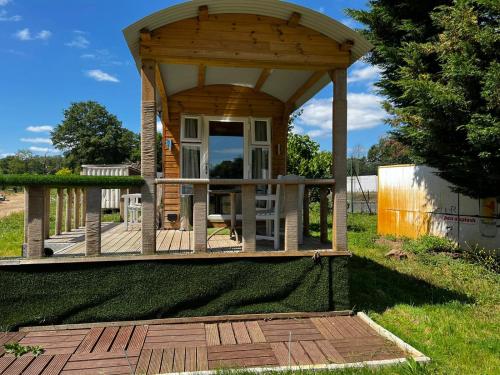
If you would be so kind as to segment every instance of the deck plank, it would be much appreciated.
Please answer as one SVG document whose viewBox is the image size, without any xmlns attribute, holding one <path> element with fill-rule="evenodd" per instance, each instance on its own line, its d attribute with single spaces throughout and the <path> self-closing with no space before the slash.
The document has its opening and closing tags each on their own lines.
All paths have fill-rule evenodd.
<svg viewBox="0 0 500 375">
<path fill-rule="evenodd" d="M 206 337 L 207 345 L 210 346 L 214 346 L 219 345 L 221 344 L 219 332 L 218 325 L 217 323 L 213 323 L 211 324 L 205 324 Z"/>
<path fill-rule="evenodd" d="M 266 342 L 266 339 L 262 331 L 258 322 L 256 321 L 246 321 L 245 324 L 252 342 L 253 343 L 261 343 Z"/>
<path fill-rule="evenodd" d="M 130 351 L 135 351 L 139 350 L 143 347 L 146 336 L 147 335 L 148 327 L 147 325 L 143 326 L 135 326 L 134 330 L 130 339 L 127 349 L 127 351 L 132 350 Z"/>
<path fill-rule="evenodd" d="M 118 333 L 119 327 L 106 327 L 96 344 L 93 350 L 93 352 L 107 352 L 110 348 L 117 333 Z"/>
<path fill-rule="evenodd" d="M 152 353 L 152 349 L 143 349 L 141 352 L 138 362 L 137 361 L 136 372 L 138 374 L 146 374 L 148 370 L 151 357 Z"/>
<path fill-rule="evenodd" d="M 231 323 L 227 322 L 225 323 L 219 323 L 219 331 L 221 340 L 221 344 L 224 345 L 236 344 L 236 340 L 232 327 Z"/>
<path fill-rule="evenodd" d="M 58 375 L 62 370 L 68 361 L 71 355 L 69 354 L 63 354 L 61 355 L 55 355 L 44 370 L 41 375 Z"/>
<path fill-rule="evenodd" d="M 174 348 L 165 348 L 167 349 L 163 349 L 162 361 L 160 371 L 160 373 L 165 373 L 172 372 L 173 368 L 174 354 Z"/>
<path fill-rule="evenodd" d="M 90 353 L 94 347 L 105 328 L 101 327 L 96 327 L 98 328 L 91 328 L 89 332 L 85 337 L 81 343 L 76 350 L 77 353 Z"/>
<path fill-rule="evenodd" d="M 186 348 L 184 347 L 178 347 L 180 348 L 175 348 L 174 355 L 174 359 L 172 371 L 175 372 L 184 372 L 185 364 L 185 354 Z"/>
<path fill-rule="evenodd" d="M 3 373 L 3 375 L 20 375 L 27 366 L 33 361 L 34 357 L 29 355 L 25 355 L 20 357 L 15 359 L 15 360 Z"/>
<path fill-rule="evenodd" d="M 24 370 L 23 375 L 39 375 L 51 360 L 53 356 L 47 355 L 40 355 L 33 360 L 28 367 Z"/>
<path fill-rule="evenodd" d="M 161 363 L 163 354 L 163 350 L 161 349 L 154 349 L 152 352 L 150 359 L 149 368 L 148 366 L 147 374 L 151 374 L 155 375 L 159 373 L 160 373 Z"/>
<path fill-rule="evenodd" d="M 233 322 L 232 325 L 236 340 L 238 344 L 245 344 L 250 343 L 252 342 L 244 322 Z"/>
<path fill-rule="evenodd" d="M 197 347 L 196 349 L 197 359 L 197 363 L 196 370 L 199 371 L 206 371 L 209 369 L 208 364 L 208 356 L 207 347 Z"/>
<path fill-rule="evenodd" d="M 134 328 L 133 326 L 122 326 L 124 327 L 120 327 L 115 339 L 115 340 L 112 345 L 110 351 L 113 352 L 121 352 L 125 350 L 128 344 Z"/>
</svg>

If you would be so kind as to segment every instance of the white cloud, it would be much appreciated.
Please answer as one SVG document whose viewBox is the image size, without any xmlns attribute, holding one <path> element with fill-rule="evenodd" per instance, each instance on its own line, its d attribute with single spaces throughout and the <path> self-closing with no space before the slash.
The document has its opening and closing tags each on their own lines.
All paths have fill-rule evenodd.
<svg viewBox="0 0 500 375">
<path fill-rule="evenodd" d="M 42 30 L 35 35 L 32 35 L 32 34 L 29 28 L 25 28 L 25 29 L 20 30 L 13 35 L 18 39 L 22 41 L 41 40 L 47 40 L 52 36 L 52 32 L 51 32 L 47 30 Z"/>
<path fill-rule="evenodd" d="M 348 78 L 348 83 L 352 83 L 363 82 L 371 83 L 375 81 L 379 78 L 381 70 L 376 66 L 372 65 L 368 65 L 364 63 L 356 63 L 350 71 Z"/>
<path fill-rule="evenodd" d="M 0 6 L 4 6 L 8 4 L 8 3 L 12 1 L 10 0 L 0 0 Z"/>
<path fill-rule="evenodd" d="M 29 150 L 33 152 L 40 153 L 45 153 L 43 154 L 52 153 L 58 153 L 58 151 L 54 149 L 50 148 L 39 147 L 35 146 L 31 146 L 30 148 L 29 146 Z"/>
<path fill-rule="evenodd" d="M 6 157 L 16 155 L 13 153 L 2 153 L 1 155 L 0 153 L 0 158 L 4 158 Z"/>
<path fill-rule="evenodd" d="M 163 131 L 163 126 L 161 120 L 157 120 L 157 132 L 162 133 Z"/>
<path fill-rule="evenodd" d="M 120 82 L 119 79 L 99 69 L 93 69 L 95 70 L 90 70 L 86 72 L 86 75 L 91 78 L 95 79 L 96 81 L 103 82 L 111 82 L 116 83 Z"/>
<path fill-rule="evenodd" d="M 14 15 L 10 16 L 6 10 L 0 10 L 0 22 L 4 21 L 5 22 L 10 22 L 8 21 L 17 22 L 22 20 L 22 16 L 18 15 Z"/>
<path fill-rule="evenodd" d="M 20 140 L 21 142 L 39 144 L 48 144 L 52 145 L 52 142 L 50 138 L 45 138 L 38 137 L 34 138 L 21 138 Z"/>
<path fill-rule="evenodd" d="M 318 9 L 318 13 L 319 12 L 324 14 L 325 12 L 325 7 L 321 7 Z"/>
<path fill-rule="evenodd" d="M 83 35 L 85 34 L 83 31 L 75 30 L 74 33 L 75 34 L 73 38 L 70 42 L 64 44 L 66 45 L 66 46 L 75 48 L 79 48 L 84 49 L 89 47 L 90 43 L 90 41 Z"/>
<path fill-rule="evenodd" d="M 130 61 L 121 61 L 107 49 L 98 49 L 88 53 L 83 54 L 79 57 L 86 59 L 94 60 L 102 66 L 115 66 L 130 65 Z"/>
<path fill-rule="evenodd" d="M 351 131 L 372 128 L 382 124 L 387 115 L 381 106 L 382 98 L 376 95 L 368 93 L 350 93 L 347 98 L 348 102 L 348 130 Z M 305 133 L 312 137 L 318 137 L 331 135 L 332 129 L 332 98 L 326 98 L 322 99 L 313 99 L 304 106 L 302 115 L 297 119 L 298 129 L 300 129 L 300 133 Z"/>
<path fill-rule="evenodd" d="M 95 59 L 96 57 L 96 55 L 94 54 L 83 54 L 79 57 L 86 59 Z"/>
<path fill-rule="evenodd" d="M 26 128 L 27 131 L 32 132 L 38 133 L 43 132 L 50 132 L 53 130 L 53 126 L 43 125 L 41 126 L 30 126 Z"/>
</svg>

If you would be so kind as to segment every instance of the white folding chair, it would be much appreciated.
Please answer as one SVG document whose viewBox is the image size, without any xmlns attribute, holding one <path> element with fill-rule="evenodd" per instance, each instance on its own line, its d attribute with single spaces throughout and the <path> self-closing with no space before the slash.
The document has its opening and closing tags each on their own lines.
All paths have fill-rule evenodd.
<svg viewBox="0 0 500 375">
<path fill-rule="evenodd" d="M 129 229 L 129 224 L 135 224 L 140 222 L 142 213 L 141 193 L 137 194 L 126 194 L 122 196 L 124 199 L 124 218 L 127 232 Z"/>
</svg>

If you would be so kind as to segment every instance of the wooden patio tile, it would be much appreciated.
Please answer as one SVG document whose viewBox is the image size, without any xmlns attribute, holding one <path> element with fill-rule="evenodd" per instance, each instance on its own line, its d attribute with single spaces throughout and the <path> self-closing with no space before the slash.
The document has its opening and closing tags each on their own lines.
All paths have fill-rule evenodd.
<svg viewBox="0 0 500 375">
<path fill-rule="evenodd" d="M 261 343 L 266 342 L 266 339 L 257 321 L 246 321 L 245 324 L 252 342 L 253 343 Z"/>
<path fill-rule="evenodd" d="M 278 365 L 278 361 L 269 343 L 260 343 L 258 344 L 223 345 L 221 346 L 208 347 L 208 359 L 209 369 L 216 369 L 229 367 L 250 366 L 274 366 Z"/>
<path fill-rule="evenodd" d="M 356 316 L 353 316 L 352 318 L 352 322 L 356 325 L 362 329 L 370 336 L 378 336 L 377 332 L 371 327 L 363 321 L 360 317 Z"/>
<path fill-rule="evenodd" d="M 206 371 L 209 369 L 208 364 L 208 356 L 207 347 L 197 347 L 196 349 L 197 361 L 196 370 L 199 371 Z"/>
<path fill-rule="evenodd" d="M 210 346 L 220 345 L 221 343 L 220 339 L 218 326 L 216 322 L 212 324 L 205 324 L 205 328 L 207 345 Z"/>
<path fill-rule="evenodd" d="M 320 340 L 324 338 L 313 323 L 308 319 L 298 319 L 296 320 L 278 320 L 267 322 L 259 322 L 259 324 L 265 337 L 267 342 L 288 342 L 291 334 L 291 341 L 305 341 Z"/>
<path fill-rule="evenodd" d="M 326 318 L 326 323 L 329 328 L 335 330 L 343 336 L 343 337 L 348 338 L 352 337 L 350 330 L 346 329 L 345 325 L 343 324 L 338 320 L 328 317 Z M 335 318 L 337 317 L 332 317 Z"/>
<path fill-rule="evenodd" d="M 70 354 L 63 354 L 61 355 L 55 355 L 44 370 L 41 375 L 58 375 L 62 370 L 69 359 L 70 358 Z"/>
<path fill-rule="evenodd" d="M 156 374 L 160 373 L 161 361 L 162 361 L 163 351 L 162 349 L 154 349 L 152 352 L 147 372 L 147 374 Z"/>
<path fill-rule="evenodd" d="M 129 350 L 134 351 L 141 350 L 144 344 L 148 329 L 148 328 L 147 324 L 143 326 L 135 326 L 135 327 L 127 347 L 127 353 Z"/>
<path fill-rule="evenodd" d="M 98 340 L 104 330 L 104 328 L 100 327 L 96 328 L 92 328 L 83 340 L 76 350 L 76 353 L 90 353 L 94 347 Z"/>
<path fill-rule="evenodd" d="M 28 367 L 24 370 L 23 375 L 39 375 L 51 360 L 53 357 L 49 355 L 40 355 L 33 360 Z"/>
<path fill-rule="evenodd" d="M 152 353 L 152 349 L 143 349 L 141 352 L 138 362 L 137 361 L 136 372 L 138 374 L 146 374 L 148 369 Z"/>
<path fill-rule="evenodd" d="M 364 333 L 357 328 L 353 327 L 350 323 L 351 318 L 347 316 L 336 316 L 334 321 L 342 327 L 343 327 L 343 329 L 349 333 L 350 337 L 359 337 L 366 336 Z"/>
<path fill-rule="evenodd" d="M 63 370 L 59 375 L 102 375 L 129 375 L 134 372 L 132 371 L 129 366 L 115 366 L 113 367 L 107 367 L 104 371 L 104 369 L 97 372 L 96 373 L 96 369 L 69 370 Z"/>
<path fill-rule="evenodd" d="M 168 349 L 163 349 L 161 366 L 160 369 L 160 373 L 165 373 L 172 372 L 173 367 L 174 353 L 174 348 L 166 348 Z"/>
<path fill-rule="evenodd" d="M 345 359 L 335 348 L 331 343 L 330 341 L 326 340 L 319 340 L 321 341 L 316 341 L 316 343 L 318 347 L 322 352 L 330 363 L 345 363 Z"/>
<path fill-rule="evenodd" d="M 291 342 L 290 344 L 286 343 L 286 346 L 290 345 L 290 349 L 291 355 L 294 359 L 295 362 L 299 365 L 309 365 L 313 364 L 313 363 L 309 357 L 300 343 L 301 342 Z"/>
<path fill-rule="evenodd" d="M 324 335 L 326 339 L 342 339 L 346 336 L 341 332 L 326 318 L 313 318 L 315 319 L 311 319 L 318 328 L 320 330 L 320 326 L 322 327 L 321 331 Z"/>
<path fill-rule="evenodd" d="M 118 333 L 119 327 L 106 327 L 96 344 L 93 350 L 93 352 L 107 352 L 110 348 L 117 333 Z"/>
<path fill-rule="evenodd" d="M 184 371 L 189 372 L 197 371 L 196 370 L 196 366 L 197 354 L 196 355 L 197 350 L 196 347 L 188 347 L 190 348 L 186 348 L 185 357 L 185 366 Z"/>
<path fill-rule="evenodd" d="M 179 348 L 175 348 L 174 353 L 174 359 L 172 371 L 175 372 L 183 372 L 185 367 L 185 352 L 186 348 L 185 347 L 181 347 Z"/>
<path fill-rule="evenodd" d="M 293 358 L 289 354 L 288 345 L 282 342 L 278 342 L 276 343 L 272 343 L 270 344 L 280 366 L 283 366 L 296 365 L 296 363 Z"/>
<path fill-rule="evenodd" d="M 94 369 L 95 372 L 99 372 L 104 371 L 108 368 L 115 367 L 128 366 L 135 367 L 138 361 L 138 357 L 127 357 L 123 356 L 119 358 L 102 359 L 96 360 L 95 359 L 82 361 L 68 361 L 64 367 L 64 371 L 73 370 L 87 370 Z"/>
<path fill-rule="evenodd" d="M 31 363 L 34 358 L 33 356 L 25 355 L 15 359 L 15 361 L 1 374 L 6 375 L 20 375 L 27 366 Z"/>
<path fill-rule="evenodd" d="M 125 327 L 120 327 L 118 332 L 112 345 L 110 351 L 115 352 L 121 352 L 125 350 L 128 344 L 134 328 L 133 326 L 123 326 Z"/>
<path fill-rule="evenodd" d="M 28 332 L 25 337 L 27 338 L 32 337 L 46 337 L 65 336 L 69 336 L 86 335 L 89 331 L 91 329 L 69 329 L 67 330 L 56 330 L 36 331 Z"/>
<path fill-rule="evenodd" d="M 328 361 L 326 357 L 319 348 L 314 341 L 301 341 L 300 343 L 303 348 L 311 360 L 313 364 L 323 364 L 328 363 Z"/>
<path fill-rule="evenodd" d="M 244 322 L 234 322 L 233 321 L 232 326 L 236 340 L 238 344 L 245 344 L 250 343 L 252 342 L 249 335 L 246 327 Z"/>
<path fill-rule="evenodd" d="M 232 345 L 236 344 L 236 340 L 231 323 L 227 322 L 225 323 L 219 323 L 219 332 L 221 340 L 221 345 Z"/>
<path fill-rule="evenodd" d="M 0 374 L 12 364 L 13 361 L 14 363 L 15 358 L 13 357 L 4 357 L 0 358 Z"/>
<path fill-rule="evenodd" d="M 135 357 L 139 357 L 141 351 L 127 351 L 127 355 L 123 352 L 109 352 L 93 353 L 77 354 L 73 354 L 70 358 L 68 362 L 84 361 L 99 360 L 116 359 L 128 357 L 129 358 Z"/>
</svg>

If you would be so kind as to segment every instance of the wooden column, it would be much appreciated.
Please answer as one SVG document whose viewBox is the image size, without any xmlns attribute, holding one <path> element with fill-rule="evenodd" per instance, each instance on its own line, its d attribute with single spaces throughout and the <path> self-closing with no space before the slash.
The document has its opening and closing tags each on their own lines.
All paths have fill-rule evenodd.
<svg viewBox="0 0 500 375">
<path fill-rule="evenodd" d="M 62 232 L 63 211 L 64 205 L 64 190 L 60 188 L 57 189 L 56 207 L 55 228 L 55 235 L 60 235 Z"/>
<path fill-rule="evenodd" d="M 45 196 L 44 197 L 44 238 L 49 240 L 50 236 L 50 188 L 46 188 L 44 192 Z"/>
<path fill-rule="evenodd" d="M 193 250 L 196 252 L 207 251 L 207 192 L 208 186 L 201 184 L 195 184 L 193 187 L 193 237 L 194 241 Z"/>
<path fill-rule="evenodd" d="M 101 207 L 102 195 L 101 188 L 95 187 L 87 188 L 86 199 L 86 223 L 85 230 L 86 252 L 86 256 L 99 256 L 101 253 Z"/>
<path fill-rule="evenodd" d="M 256 200 L 255 202 L 256 189 L 255 185 L 242 185 L 242 250 L 245 252 L 251 252 L 256 251 Z"/>
<path fill-rule="evenodd" d="M 86 220 L 87 202 L 87 189 L 83 188 L 81 190 L 82 194 L 82 198 L 81 217 L 81 226 L 85 226 L 86 224 Z"/>
<path fill-rule="evenodd" d="M 29 210 L 28 205 L 29 207 L 29 200 L 28 189 L 26 186 L 24 189 L 24 244 L 27 244 L 28 236 L 28 214 Z"/>
<path fill-rule="evenodd" d="M 304 188 L 303 209 L 303 235 L 305 236 L 309 236 L 310 234 L 310 190 L 307 184 Z"/>
<path fill-rule="evenodd" d="M 43 257 L 44 249 L 44 228 L 45 216 L 44 212 L 45 204 L 45 188 L 37 186 L 27 187 L 28 195 L 28 201 L 27 246 L 27 258 L 39 258 Z"/>
<path fill-rule="evenodd" d="M 333 222 L 332 243 L 334 251 L 347 251 L 347 73 L 346 69 L 337 69 L 329 72 L 334 84 L 333 115 L 333 153 L 334 167 L 333 176 L 335 180 L 335 186 L 333 194 Z"/>
<path fill-rule="evenodd" d="M 73 191 L 71 188 L 67 188 L 66 191 L 67 194 L 66 207 L 65 230 L 66 232 L 70 232 L 72 228 L 72 217 L 73 197 Z"/>
<path fill-rule="evenodd" d="M 299 251 L 299 244 L 298 227 L 299 223 L 298 216 L 299 211 L 298 208 L 298 184 L 284 184 L 285 193 L 284 202 L 283 201 L 285 212 L 285 232 L 284 247 L 285 251 Z M 283 177 L 285 180 L 288 176 Z"/>
<path fill-rule="evenodd" d="M 328 240 L 328 224 L 327 220 L 328 214 L 328 188 L 322 185 L 320 188 L 320 241 L 325 244 Z"/>
<path fill-rule="evenodd" d="M 152 60 L 143 60 L 141 72 L 142 88 L 142 105 L 141 128 L 141 173 L 145 183 L 141 189 L 142 211 L 142 254 L 154 254 L 156 251 L 156 187 L 154 183 L 156 176 L 156 117 L 155 78 L 156 63 Z"/>
<path fill-rule="evenodd" d="M 81 191 L 79 188 L 75 188 L 74 193 L 74 225 L 75 229 L 81 228 L 80 227 L 80 223 L 81 215 L 80 211 L 81 205 Z"/>
</svg>

